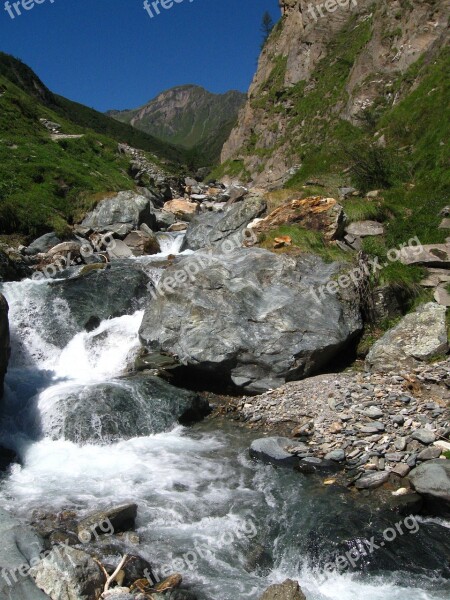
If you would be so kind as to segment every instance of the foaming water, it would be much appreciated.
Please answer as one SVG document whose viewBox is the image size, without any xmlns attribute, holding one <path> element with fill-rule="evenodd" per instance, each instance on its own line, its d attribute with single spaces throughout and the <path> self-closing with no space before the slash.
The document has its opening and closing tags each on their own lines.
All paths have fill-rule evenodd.
<svg viewBox="0 0 450 600">
<path fill-rule="evenodd" d="M 308 554 L 319 534 L 321 515 L 332 515 L 336 523 L 353 509 L 348 496 L 325 494 L 321 486 L 290 471 L 278 470 L 250 461 L 247 450 L 253 436 L 241 429 L 204 423 L 190 429 L 176 426 L 164 433 L 118 441 L 109 445 L 79 444 L 62 439 L 51 439 L 52 423 L 60 417 L 60 401 L 75 390 L 114 380 L 127 372 L 139 348 L 138 332 L 143 312 L 103 321 L 93 332 L 75 331 L 69 343 L 62 349 L 52 342 L 51 334 L 55 318 L 63 326 L 74 327 L 68 308 L 62 301 L 50 299 L 46 282 L 25 281 L 4 285 L 3 290 L 10 304 L 11 329 L 14 349 L 3 407 L 3 443 L 17 450 L 22 459 L 22 465 L 15 465 L 0 487 L 0 501 L 4 507 L 26 518 L 37 508 L 53 509 L 72 508 L 82 512 L 127 502 L 135 502 L 139 505 L 138 528 L 142 542 L 138 550 L 156 566 L 169 565 L 169 570 L 181 572 L 200 600 L 257 600 L 265 588 L 288 577 L 299 580 L 308 600 L 444 600 L 450 596 L 449 583 L 431 572 L 398 571 L 395 563 L 384 573 L 335 573 L 326 576 Z M 416 543 L 422 553 L 427 527 L 447 533 L 447 522 L 423 519 Z M 363 535 L 364 524 L 355 516 L 354 533 Z M 160 255 L 174 253 L 173 237 Z M 181 249 L 182 235 L 175 240 Z"/>
</svg>

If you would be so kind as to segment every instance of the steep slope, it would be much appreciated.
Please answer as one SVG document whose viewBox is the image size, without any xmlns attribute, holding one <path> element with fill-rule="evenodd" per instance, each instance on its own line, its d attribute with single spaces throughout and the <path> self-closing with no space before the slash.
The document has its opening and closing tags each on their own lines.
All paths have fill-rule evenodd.
<svg viewBox="0 0 450 600">
<path fill-rule="evenodd" d="M 183 162 L 186 158 L 186 154 L 180 149 L 168 143 L 163 142 L 148 134 L 138 131 L 125 123 L 121 123 L 95 110 L 52 93 L 32 70 L 19 60 L 7 54 L 0 52 L 0 74 L 25 92 L 31 97 L 60 116 L 83 128 L 88 128 L 116 140 L 147 151 L 156 153 L 160 157 L 170 161 Z"/>
<path fill-rule="evenodd" d="M 245 101 L 246 95 L 236 91 L 230 91 L 225 94 L 213 94 L 199 86 L 191 85 L 186 85 L 173 88 L 162 93 L 143 107 L 134 110 L 118 111 L 109 111 L 109 115 L 122 122 L 130 124 L 134 127 L 167 142 L 191 149 L 198 147 L 199 151 L 206 154 L 210 153 L 215 158 L 219 157 L 221 147 L 228 137 L 237 117 L 238 112 Z"/>
<path fill-rule="evenodd" d="M 53 95 L 27 66 L 5 55 L 0 55 L 0 234 L 14 234 L 32 236 L 54 229 L 61 235 L 68 233 L 68 226 L 78 219 L 88 210 L 92 209 L 105 193 L 111 191 L 134 189 L 136 184 L 129 170 L 130 158 L 118 153 L 118 141 L 132 143 L 148 149 L 161 148 L 167 151 L 165 169 L 173 168 L 166 162 L 171 150 L 165 144 L 90 109 Z M 52 123 L 59 125 L 57 129 L 64 135 L 51 138 Z M 148 158 L 158 166 L 161 161 L 151 153 Z"/>
<path fill-rule="evenodd" d="M 262 52 L 257 71 L 249 92 L 249 98 L 239 117 L 238 123 L 224 147 L 222 154 L 222 173 L 238 174 L 258 184 L 279 186 L 287 182 L 295 171 L 298 184 L 310 177 L 348 166 L 348 157 L 341 149 L 363 138 L 371 142 L 376 132 L 381 145 L 399 146 L 404 133 L 396 124 L 400 106 L 427 78 L 439 87 L 437 91 L 430 87 L 416 100 L 426 105 L 426 94 L 433 91 L 437 100 L 449 96 L 443 88 L 446 79 L 433 81 L 432 71 L 439 62 L 438 70 L 444 71 L 443 61 L 448 60 L 442 52 L 448 41 L 449 4 L 444 0 L 361 0 L 348 2 L 346 8 L 336 5 L 333 12 L 314 13 L 308 0 L 281 0 L 283 17 L 274 30 Z M 420 141 L 423 128 L 411 122 L 413 129 L 409 134 L 413 163 L 418 159 L 416 142 Z M 435 152 L 441 153 L 439 141 Z"/>
</svg>

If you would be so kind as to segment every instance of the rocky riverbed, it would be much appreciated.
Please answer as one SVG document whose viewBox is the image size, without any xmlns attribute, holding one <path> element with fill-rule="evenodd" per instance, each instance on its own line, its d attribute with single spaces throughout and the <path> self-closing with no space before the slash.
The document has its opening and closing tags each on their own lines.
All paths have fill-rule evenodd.
<svg viewBox="0 0 450 600">
<path fill-rule="evenodd" d="M 412 369 L 387 374 L 360 372 L 321 375 L 302 381 L 289 383 L 282 387 L 259 396 L 231 399 L 226 406 L 226 412 L 249 428 L 274 436 L 285 436 L 260 441 L 252 446 L 252 454 L 269 462 L 293 466 L 304 473 L 317 473 L 325 476 L 327 485 L 338 481 L 361 490 L 371 490 L 385 485 L 395 494 L 402 495 L 412 491 L 415 479 L 429 462 L 429 469 L 440 459 L 450 456 L 450 358 L 433 364 L 423 364 Z M 447 479 L 446 489 L 440 494 L 441 502 L 435 509 L 447 514 L 450 506 L 450 463 L 444 460 L 442 478 Z M 425 486 L 420 487 L 426 501 L 436 499 L 440 493 Z"/>
</svg>

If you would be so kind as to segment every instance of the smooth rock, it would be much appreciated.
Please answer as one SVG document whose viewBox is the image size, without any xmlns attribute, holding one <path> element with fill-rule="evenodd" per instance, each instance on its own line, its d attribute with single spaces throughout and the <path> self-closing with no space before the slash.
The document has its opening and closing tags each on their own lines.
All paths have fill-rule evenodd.
<svg viewBox="0 0 450 600">
<path fill-rule="evenodd" d="M 257 459 L 274 465 L 285 467 L 292 467 L 298 464 L 298 458 L 297 458 L 285 449 L 293 443 L 289 438 L 277 437 L 269 437 L 267 438 L 261 438 L 253 441 L 250 447 L 249 451 L 251 458 Z"/>
<path fill-rule="evenodd" d="M 345 451 L 341 449 L 337 449 L 330 452 L 325 456 L 325 460 L 332 460 L 337 462 L 341 462 L 346 459 L 345 458 Z"/>
<path fill-rule="evenodd" d="M 435 442 L 436 438 L 435 434 L 431 431 L 424 429 L 420 429 L 422 430 L 417 430 L 413 432 L 411 436 L 413 439 L 418 441 L 426 445 L 433 444 L 431 443 Z"/>
<path fill-rule="evenodd" d="M 434 447 L 428 447 L 423 450 L 418 454 L 417 459 L 420 461 L 426 461 L 430 460 L 437 459 L 439 458 L 442 452 L 441 448 L 432 446 Z"/>
<path fill-rule="evenodd" d="M 291 580 L 287 580 L 281 584 L 276 584 L 269 587 L 261 597 L 260 600 L 306 600 L 306 598 L 302 591 L 297 582 Z"/>
<path fill-rule="evenodd" d="M 380 472 L 375 472 L 366 474 L 356 481 L 355 485 L 357 489 L 375 489 L 379 487 L 388 481 L 389 477 L 389 473 L 382 471 Z"/>
<path fill-rule="evenodd" d="M 420 494 L 424 496 L 428 510 L 434 514 L 450 516 L 450 460 L 437 459 L 425 462 L 410 472 L 409 478 L 415 490 Z"/>
<path fill-rule="evenodd" d="M 127 228 L 136 229 L 143 223 L 147 224 L 150 228 L 154 227 L 156 220 L 153 212 L 154 208 L 150 200 L 144 196 L 131 191 L 122 191 L 101 201 L 93 211 L 86 216 L 81 225 L 94 231 L 101 232 L 113 231 L 115 227 L 119 227 L 125 225 Z"/>
<path fill-rule="evenodd" d="M 61 243 L 61 241 L 54 232 L 50 233 L 47 233 L 33 241 L 26 249 L 25 247 L 24 253 L 29 256 L 35 255 L 39 253 L 45 253 L 52 248 Z"/>
</svg>

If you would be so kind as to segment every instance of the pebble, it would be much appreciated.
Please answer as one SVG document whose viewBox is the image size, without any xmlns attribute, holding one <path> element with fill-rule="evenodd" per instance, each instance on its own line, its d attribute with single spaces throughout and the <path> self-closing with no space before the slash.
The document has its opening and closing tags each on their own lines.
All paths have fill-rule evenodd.
<svg viewBox="0 0 450 600">
<path fill-rule="evenodd" d="M 433 444 L 431 443 L 435 442 L 436 438 L 435 434 L 431 431 L 423 429 L 415 430 L 412 434 L 412 438 L 426 445 Z"/>
</svg>

